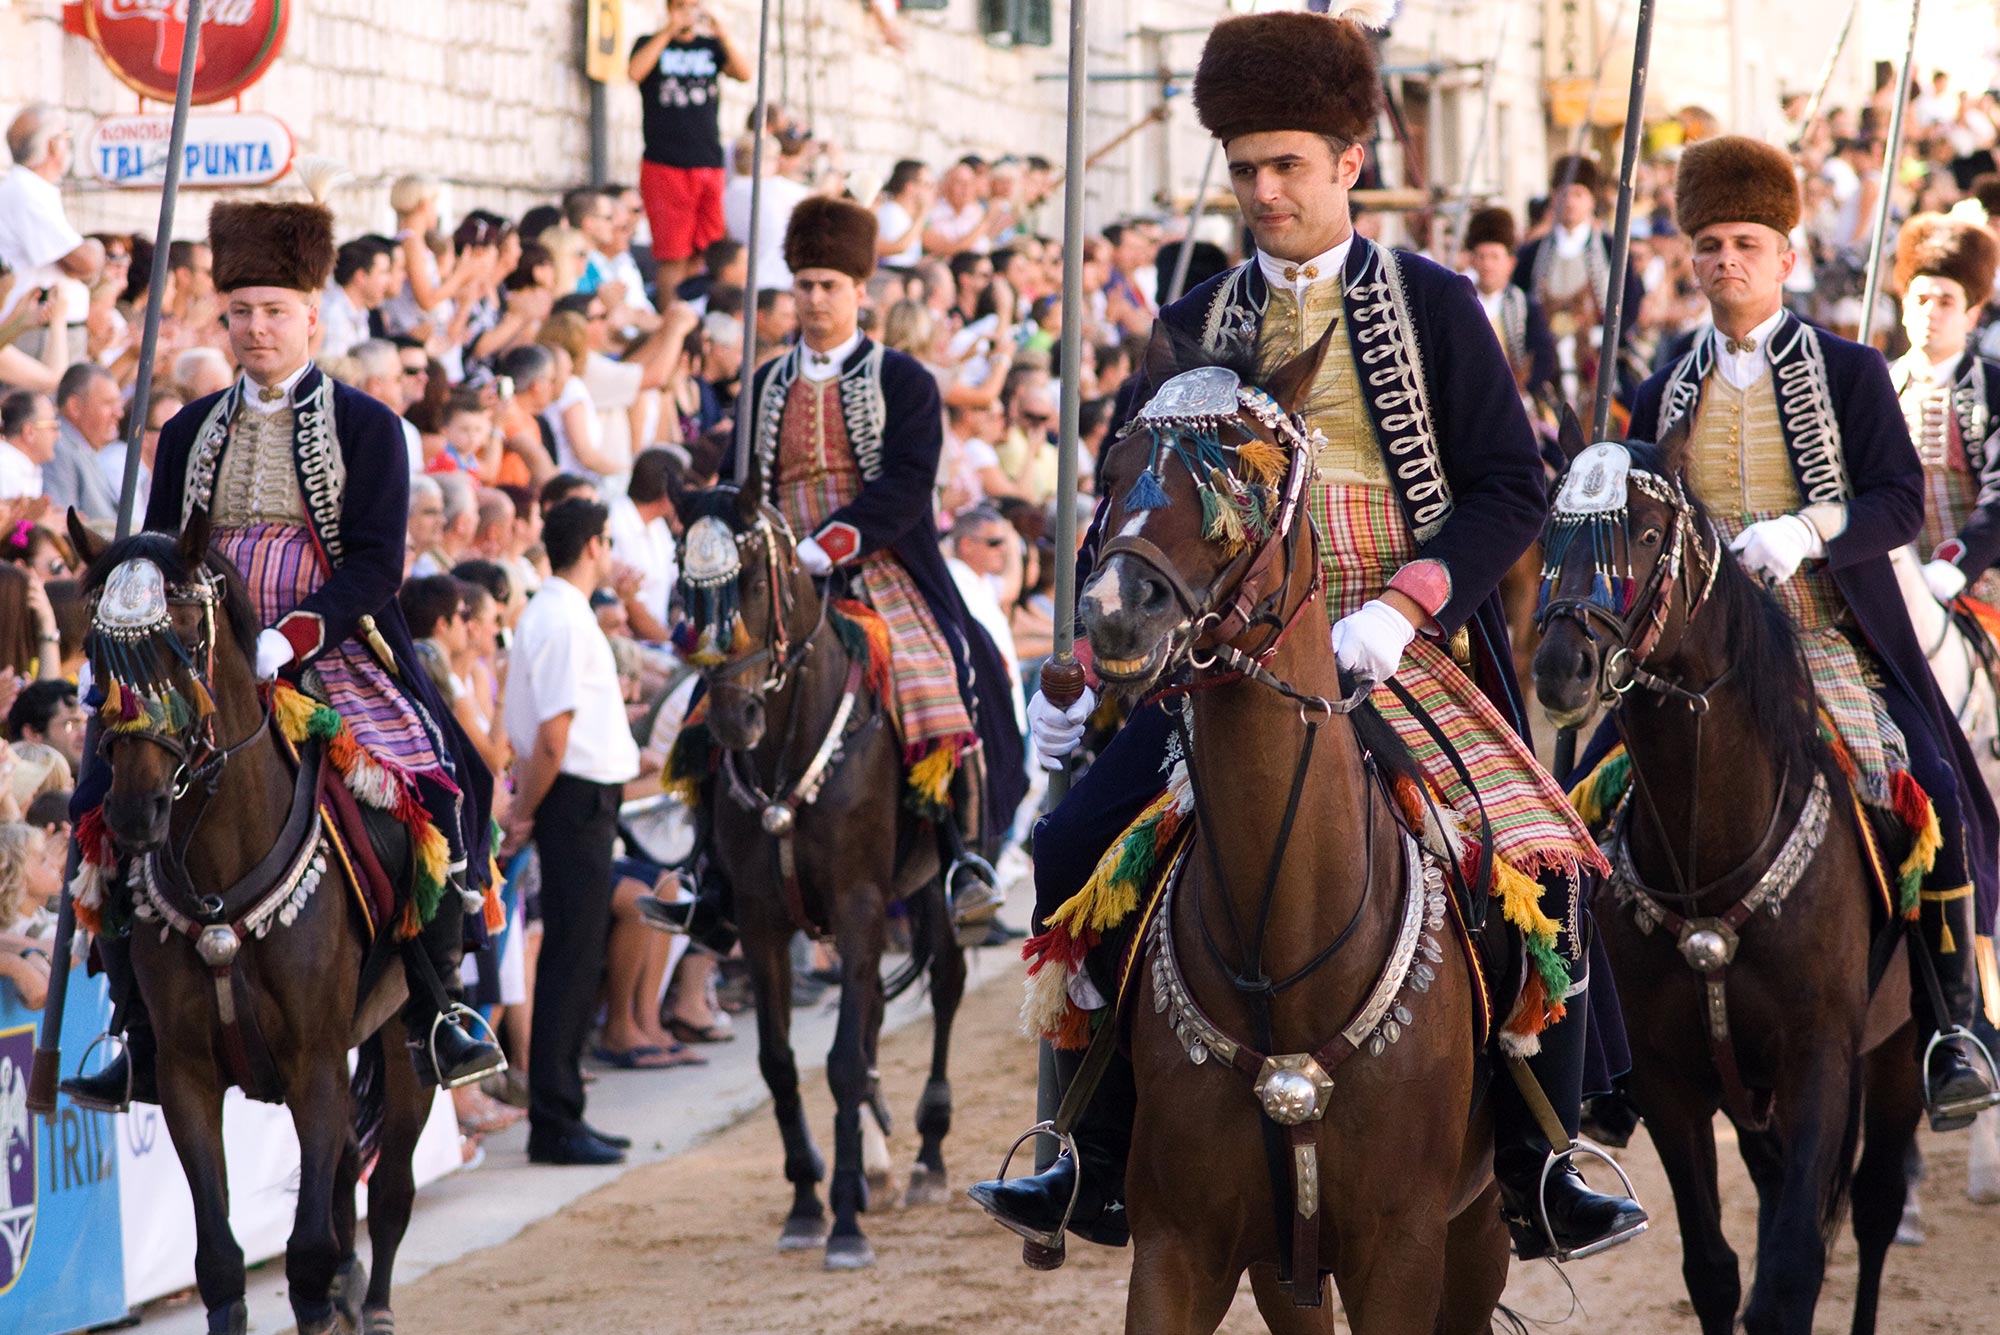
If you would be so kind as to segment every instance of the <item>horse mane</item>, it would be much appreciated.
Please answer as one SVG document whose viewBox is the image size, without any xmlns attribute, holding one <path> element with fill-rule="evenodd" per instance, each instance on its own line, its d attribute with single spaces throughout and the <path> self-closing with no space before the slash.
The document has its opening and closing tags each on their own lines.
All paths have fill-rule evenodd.
<svg viewBox="0 0 2000 1335">
<path fill-rule="evenodd" d="M 181 559 L 177 535 L 148 531 L 135 533 L 111 543 L 84 573 L 81 591 L 85 598 L 99 590 L 112 571 L 128 560 L 146 558 L 159 567 L 169 586 L 191 584 L 198 575 Z M 261 627 L 242 575 L 227 558 L 212 549 L 206 556 L 206 568 L 222 576 L 224 593 L 221 609 L 241 654 L 252 656 Z"/>
<path fill-rule="evenodd" d="M 1226 339 L 1220 351 L 1210 351 L 1197 333 L 1177 329 L 1163 320 L 1156 322 L 1154 332 L 1145 349 L 1141 366 L 1143 383 L 1142 392 L 1133 398 L 1129 407 L 1133 416 L 1173 377 L 1186 371 L 1204 367 L 1221 367 L 1234 373 L 1243 385 L 1265 388 L 1254 344 L 1246 340 Z"/>
<path fill-rule="evenodd" d="M 1747 572 L 1725 545 L 1719 554 L 1719 569 L 1709 596 L 1709 614 L 1721 616 L 1735 669 L 1735 685 L 1743 692 L 1755 728 L 1782 762 L 1801 761 L 1820 765 L 1830 758 L 1820 737 L 1815 693 L 1795 624 L 1772 592 Z M 1665 477 L 1670 468 L 1657 448 L 1642 443 L 1629 444 L 1635 466 Z M 1699 532 L 1716 532 L 1710 513 L 1690 489 L 1686 489 Z M 1682 579 L 1694 578 L 1691 570 L 1684 569 Z"/>
</svg>

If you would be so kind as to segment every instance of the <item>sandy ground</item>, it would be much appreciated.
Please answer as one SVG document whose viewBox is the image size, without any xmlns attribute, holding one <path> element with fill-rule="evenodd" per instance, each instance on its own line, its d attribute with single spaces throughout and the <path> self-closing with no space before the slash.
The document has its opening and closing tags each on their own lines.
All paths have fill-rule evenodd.
<svg viewBox="0 0 2000 1335">
<path fill-rule="evenodd" d="M 1045 1331 L 1100 1335 L 1122 1330 L 1129 1254 L 1073 1243 L 1068 1266 L 1050 1275 L 1025 1271 L 1017 1243 L 958 1193 L 947 1206 L 878 1209 L 865 1220 L 878 1265 L 860 1274 L 825 1274 L 817 1252 L 780 1254 L 773 1247 L 788 1200 L 774 1126 L 764 1110 L 679 1158 L 634 1170 L 504 1244 L 439 1269 L 400 1291 L 395 1310 L 401 1330 L 436 1332 L 636 1333 L 921 1335 Z M 1930 1244 L 1891 1253 L 1880 1329 L 1889 1335 L 1971 1335 L 2000 1328 L 2000 1208 L 1973 1206 L 1963 1196 L 1965 1137 L 1927 1139 L 1930 1172 L 1921 1195 Z M 1538 1329 L 1628 1335 L 1697 1329 L 1679 1277 L 1679 1247 L 1667 1189 L 1643 1135 L 1624 1159 L 1656 1221 L 1650 1234 L 1613 1253 L 1570 1267 L 1574 1296 L 1548 1265 L 1517 1269 L 1506 1300 Z M 993 1171 L 1008 1142 L 1033 1120 L 1034 1050 L 1015 1030 L 1016 986 L 1001 978 L 968 996 L 957 1031 L 956 1125 L 946 1148 L 955 1189 Z M 883 1043 L 882 1074 L 900 1125 L 893 1141 L 899 1174 L 915 1149 L 907 1122 L 927 1066 L 929 1026 L 917 1023 Z M 1852 1240 L 1842 1238 L 1816 1326 L 1820 1332 L 1846 1331 L 1854 1260 Z M 1753 1198 L 1739 1163 L 1725 1145 L 1724 1166 L 1729 1233 L 1748 1264 Z M 824 1149 L 831 1135 L 831 1104 L 817 1075 L 806 1078 L 812 1126 Z M 1264 1330 L 1245 1291 L 1221 1329 L 1232 1334 Z"/>
</svg>

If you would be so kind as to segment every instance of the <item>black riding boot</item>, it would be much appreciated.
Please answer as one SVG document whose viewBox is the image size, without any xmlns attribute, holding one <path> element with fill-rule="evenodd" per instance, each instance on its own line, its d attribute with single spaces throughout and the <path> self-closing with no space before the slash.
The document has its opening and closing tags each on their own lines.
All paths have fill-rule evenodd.
<svg viewBox="0 0 2000 1335">
<path fill-rule="evenodd" d="M 1974 1060 L 1975 1045 L 1969 1032 L 1978 998 L 1970 888 L 1960 892 L 1922 892 L 1920 915 L 1910 948 L 1924 951 L 1934 972 L 1938 996 L 1935 1003 L 1924 959 L 1912 959 L 1912 1013 L 1917 1022 L 1920 1055 L 1925 1053 L 1925 1105 L 1933 1131 L 1955 1130 L 1971 1125 L 1977 1113 L 2000 1102 L 1984 1062 Z"/>
<path fill-rule="evenodd" d="M 997 840 L 988 841 L 984 827 L 985 778 L 983 752 L 972 748 L 963 754 L 951 784 L 951 819 L 939 823 L 946 868 L 944 883 L 959 945 L 968 947 L 985 944 L 1004 899 L 997 886 L 997 874 L 985 853 L 997 851 Z"/>
<path fill-rule="evenodd" d="M 1503 1060 L 1494 1075 L 1495 1173 L 1502 1191 L 1503 1212 L 1521 1260 L 1553 1255 L 1566 1258 L 1591 1254 L 1637 1235 L 1647 1226 L 1647 1215 L 1634 1199 L 1592 1192 L 1566 1157 L 1549 1166 L 1553 1147 Z M 1573 1140 L 1579 1125 L 1587 1018 L 1583 997 L 1576 997 L 1565 1018 L 1542 1033 L 1540 1052 L 1526 1062 L 1548 1099 L 1566 1135 Z"/>
<path fill-rule="evenodd" d="M 462 1004 L 459 965 L 461 961 L 464 906 L 456 877 L 447 886 L 434 918 L 425 926 L 417 941 L 404 945 L 404 960 L 410 995 L 404 1011 L 407 1039 L 422 1080 L 450 1090 L 504 1071 L 508 1064 L 498 1045 L 467 1031 L 462 1021 L 473 1013 Z"/>
<path fill-rule="evenodd" d="M 59 1090 L 81 1108 L 114 1113 L 127 1111 L 131 1102 L 159 1103 L 155 1068 L 156 1040 L 130 965 L 129 938 L 104 936 L 97 939 L 98 956 L 108 980 L 113 1007 L 112 1034 L 123 1033 L 124 1041 L 115 1058 L 93 1074 L 79 1074 L 60 1082 Z"/>
<path fill-rule="evenodd" d="M 1122 1056 L 1114 1056 L 1073 1130 L 1078 1159 L 1063 1155 L 1048 1169 L 1031 1176 L 978 1182 L 967 1193 L 1003 1225 L 1031 1241 L 1057 1234 L 1074 1195 L 1075 1209 L 1070 1215 L 1069 1230 L 1085 1240 L 1107 1246 L 1124 1246 L 1130 1238 L 1123 1197 L 1136 1097 L 1131 1063 Z M 1054 1055 L 1060 1092 L 1065 1093 L 1083 1065 L 1083 1052 L 1057 1051 Z"/>
</svg>

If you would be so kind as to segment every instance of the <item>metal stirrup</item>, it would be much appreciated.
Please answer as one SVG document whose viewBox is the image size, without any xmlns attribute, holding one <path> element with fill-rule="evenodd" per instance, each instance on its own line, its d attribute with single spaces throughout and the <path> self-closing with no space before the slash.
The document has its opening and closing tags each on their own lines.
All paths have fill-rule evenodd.
<svg viewBox="0 0 2000 1335">
<path fill-rule="evenodd" d="M 1598 1160 L 1609 1166 L 1620 1179 L 1623 1195 L 1636 1204 L 1636 1193 L 1627 1173 L 1606 1151 L 1579 1137 L 1573 1138 L 1567 1150 L 1549 1152 L 1541 1173 L 1538 1191 L 1538 1211 L 1539 1221 L 1552 1258 L 1559 1264 L 1592 1256 L 1637 1236 L 1647 1230 L 1649 1221 L 1643 1220 L 1633 1228 L 1604 1237 L 1573 1249 L 1563 1247 L 1555 1236 L 1548 1212 L 1547 1187 L 1554 1174 L 1568 1169 L 1574 1157 L 1580 1154 Z"/>
<path fill-rule="evenodd" d="M 1951 1118 L 1970 1116 L 2000 1104 L 2000 1069 L 1992 1052 L 1984 1042 L 1963 1025 L 1955 1025 L 1948 1029 L 1941 1029 L 1932 1036 L 1924 1051 L 1921 1068 L 1925 1086 L 1927 1111 L 1936 1117 Z M 1960 1039 L 1977 1053 L 1986 1070 L 1988 1088 L 1984 1095 L 1956 1102 L 1931 1106 L 1928 1099 L 1931 1057 L 1942 1043 Z"/>
<path fill-rule="evenodd" d="M 1004 1182 L 1013 1158 L 1023 1144 L 1043 1134 L 1056 1139 L 1060 1147 L 1058 1159 L 1068 1157 L 1075 1165 L 1076 1171 L 1069 1198 L 1060 1222 L 1053 1231 L 1044 1232 L 1026 1228 L 997 1214 L 992 1215 L 1000 1223 L 1023 1238 L 1023 1262 L 1031 1269 L 1047 1271 L 1059 1268 L 1066 1262 L 1066 1233 L 1080 1197 L 1083 1170 L 1075 1141 L 1071 1134 L 1057 1129 L 1053 1119 L 1038 1123 L 1019 1136 L 1006 1153 L 997 1180 Z"/>
<path fill-rule="evenodd" d="M 125 1035 L 107 1030 L 98 1035 L 86 1048 L 79 1061 L 76 1075 L 71 1079 L 85 1079 L 84 1070 L 89 1065 L 92 1054 L 100 1047 L 108 1043 L 116 1045 L 120 1055 L 126 1058 L 125 1086 L 121 1110 L 129 1110 L 132 1102 L 135 1079 L 131 1046 Z"/>
<path fill-rule="evenodd" d="M 500 1052 L 500 1063 L 497 1067 L 453 1080 L 448 1079 L 438 1059 L 437 1036 L 441 1028 L 449 1021 L 462 1016 L 483 1031 L 488 1043 L 498 1049 L 499 1045 L 496 1033 L 481 1014 L 463 1003 L 453 1003 L 449 1008 L 436 1012 L 426 1042 L 427 1054 L 432 1070 L 438 1076 L 438 1089 L 450 1090 L 482 1080 L 492 1075 L 503 1073 L 509 1068 L 504 1052 Z"/>
</svg>

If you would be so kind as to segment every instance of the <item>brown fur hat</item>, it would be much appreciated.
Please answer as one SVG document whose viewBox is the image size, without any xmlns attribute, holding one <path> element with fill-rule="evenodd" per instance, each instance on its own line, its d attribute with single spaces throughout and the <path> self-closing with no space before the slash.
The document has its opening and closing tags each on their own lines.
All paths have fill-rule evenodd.
<svg viewBox="0 0 2000 1335">
<path fill-rule="evenodd" d="M 1929 212 L 1909 218 L 1898 236 L 1894 272 L 1894 291 L 1906 293 L 1912 280 L 1925 275 L 1951 279 L 1963 287 L 1968 305 L 1979 305 L 1991 295 L 2000 249 L 1987 229 L 1973 222 Z"/>
<path fill-rule="evenodd" d="M 1394 14 L 1394 0 L 1336 0 L 1328 14 L 1281 11 L 1228 18 L 1217 24 L 1206 41 L 1192 84 L 1192 98 L 1202 126 L 1224 143 L 1246 134 L 1273 131 L 1301 131 L 1333 137 L 1351 145 L 1372 139 L 1381 99 L 1378 59 L 1370 28 L 1383 27 Z"/>
<path fill-rule="evenodd" d="M 1552 196 L 1566 184 L 1579 185 L 1594 193 L 1600 188 L 1602 181 L 1601 174 L 1596 162 L 1586 156 L 1566 154 L 1557 158 L 1551 166 L 1549 191 Z"/>
<path fill-rule="evenodd" d="M 276 287 L 317 294 L 326 287 L 334 267 L 336 254 L 332 213 L 319 203 L 220 202 L 213 206 L 209 220 L 209 244 L 212 252 L 214 285 L 221 294 L 248 287 Z"/>
<path fill-rule="evenodd" d="M 1509 210 L 1501 207 L 1490 207 L 1474 212 L 1468 223 L 1464 244 L 1466 250 L 1471 250 L 1483 244 L 1499 244 L 1511 252 L 1518 247 L 1518 233 L 1515 219 Z"/>
<path fill-rule="evenodd" d="M 828 269 L 846 274 L 858 282 L 864 282 L 875 272 L 878 225 L 875 215 L 863 206 L 843 199 L 815 195 L 800 202 L 793 211 L 786 231 L 783 253 L 787 267 L 795 273 L 807 269 Z"/>
<path fill-rule="evenodd" d="M 1792 160 L 1783 150 L 1757 139 L 1741 136 L 1723 136 L 1692 143 L 1683 150 L 1676 177 L 1676 224 L 1691 239 L 1708 226 L 1720 223 L 1755 223 L 1788 235 L 1801 217 L 1800 192 Z"/>
</svg>

